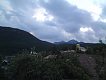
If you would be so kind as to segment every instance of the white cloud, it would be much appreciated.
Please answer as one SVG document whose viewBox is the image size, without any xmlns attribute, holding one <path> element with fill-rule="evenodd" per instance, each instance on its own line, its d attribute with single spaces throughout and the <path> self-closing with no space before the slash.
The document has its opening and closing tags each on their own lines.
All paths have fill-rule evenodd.
<svg viewBox="0 0 106 80">
<path fill-rule="evenodd" d="M 106 19 L 100 19 L 100 21 L 104 22 L 105 23 L 106 23 Z"/>
<path fill-rule="evenodd" d="M 91 15 L 96 22 L 98 19 L 99 19 L 102 12 L 102 9 L 100 5 L 99 4 L 95 4 L 93 0 L 67 0 L 69 3 L 76 6 L 80 9 L 86 10 L 87 11 L 91 13 Z"/>
<path fill-rule="evenodd" d="M 89 32 L 94 32 L 94 30 L 90 27 L 81 27 L 80 30 L 80 32 L 84 32 L 82 33 Z"/>
<path fill-rule="evenodd" d="M 52 21 L 54 17 L 47 12 L 46 9 L 42 8 L 43 7 L 40 7 L 36 8 L 33 16 L 31 16 L 37 20 L 35 21 L 41 22 L 48 21 Z"/>
</svg>

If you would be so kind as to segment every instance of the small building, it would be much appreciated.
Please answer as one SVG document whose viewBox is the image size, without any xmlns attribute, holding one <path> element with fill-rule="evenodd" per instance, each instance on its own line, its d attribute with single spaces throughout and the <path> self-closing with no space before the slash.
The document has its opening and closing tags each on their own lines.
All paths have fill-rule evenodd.
<svg viewBox="0 0 106 80">
<path fill-rule="evenodd" d="M 56 55 L 49 55 L 45 57 L 43 58 L 45 59 L 54 59 L 58 56 Z"/>
<path fill-rule="evenodd" d="M 76 51 L 74 50 L 70 50 L 71 53 L 76 53 Z"/>
<path fill-rule="evenodd" d="M 87 49 L 83 47 L 80 47 L 80 51 L 85 52 L 87 51 Z"/>
<path fill-rule="evenodd" d="M 80 44 L 77 44 L 76 47 L 76 52 L 80 52 L 80 51 L 85 53 L 87 50 L 85 47 L 81 47 Z"/>
<path fill-rule="evenodd" d="M 37 52 L 33 51 L 31 51 L 30 54 L 33 55 L 37 55 Z"/>
</svg>

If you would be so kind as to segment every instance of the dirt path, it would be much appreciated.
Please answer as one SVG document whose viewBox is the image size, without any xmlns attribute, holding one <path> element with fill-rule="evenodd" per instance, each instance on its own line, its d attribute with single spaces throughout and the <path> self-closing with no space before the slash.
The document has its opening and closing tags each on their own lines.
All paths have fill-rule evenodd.
<svg viewBox="0 0 106 80">
<path fill-rule="evenodd" d="M 95 68 L 96 68 L 96 62 L 94 58 L 89 55 L 85 54 L 80 54 L 79 56 L 79 60 L 81 64 L 90 74 L 91 76 L 92 74 L 92 80 L 98 80 L 98 75 Z"/>
</svg>

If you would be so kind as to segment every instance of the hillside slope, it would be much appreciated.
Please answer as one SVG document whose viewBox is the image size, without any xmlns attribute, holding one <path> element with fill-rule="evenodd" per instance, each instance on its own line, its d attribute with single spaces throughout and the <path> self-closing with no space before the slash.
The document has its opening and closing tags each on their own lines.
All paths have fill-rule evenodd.
<svg viewBox="0 0 106 80">
<path fill-rule="evenodd" d="M 0 25 L 0 54 L 4 54 L 5 55 L 6 54 L 7 56 L 7 52 L 9 54 L 15 54 L 15 52 L 16 52 L 23 49 L 30 49 L 31 47 L 35 47 L 37 51 L 40 51 L 45 50 L 54 45 L 48 42 L 42 41 L 37 38 L 29 33 L 25 31 L 18 29 L 7 27 L 1 27 Z"/>
</svg>

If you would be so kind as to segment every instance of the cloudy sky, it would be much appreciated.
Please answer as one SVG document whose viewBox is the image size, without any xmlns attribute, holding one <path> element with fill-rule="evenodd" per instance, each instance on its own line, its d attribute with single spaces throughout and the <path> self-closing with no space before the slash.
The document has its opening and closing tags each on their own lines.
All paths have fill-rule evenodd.
<svg viewBox="0 0 106 80">
<path fill-rule="evenodd" d="M 73 39 L 80 41 L 89 42 L 98 42 L 98 40 L 99 38 L 104 40 L 106 36 L 106 4 L 105 0 L 0 0 L 0 24 L 1 26 L 5 26 L 17 28 L 28 31 L 29 32 L 38 38 L 42 40 L 49 41 L 49 42 L 66 41 Z"/>
</svg>

